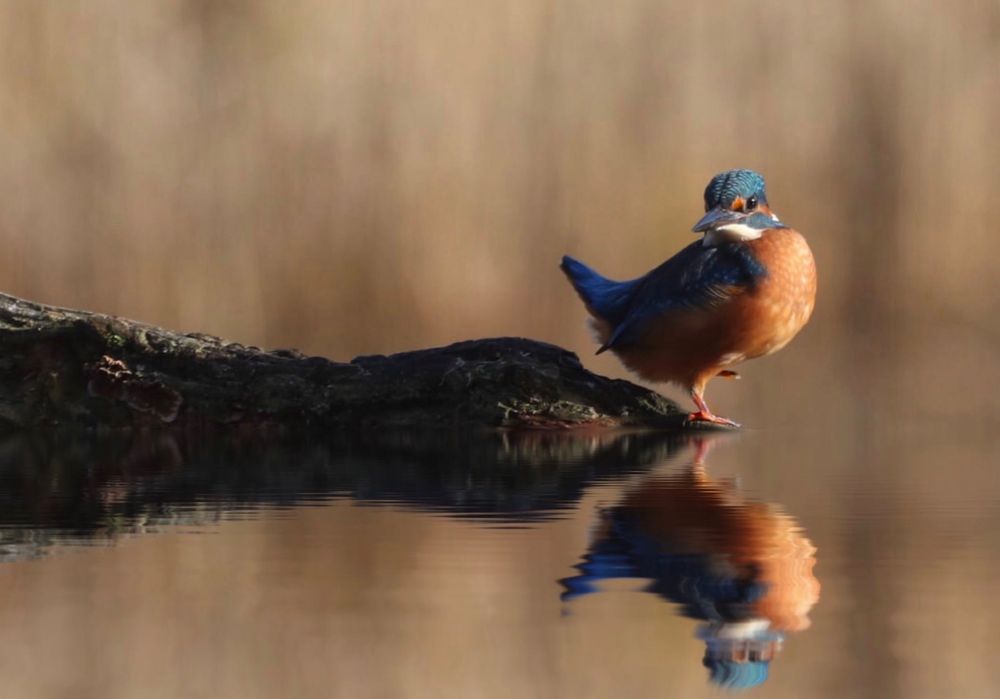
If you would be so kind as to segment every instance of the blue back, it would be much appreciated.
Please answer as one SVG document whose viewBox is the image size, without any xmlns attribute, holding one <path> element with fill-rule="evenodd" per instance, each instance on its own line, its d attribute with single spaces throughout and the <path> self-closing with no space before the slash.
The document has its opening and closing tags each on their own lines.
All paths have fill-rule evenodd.
<svg viewBox="0 0 1000 699">
<path fill-rule="evenodd" d="M 561 267 L 582 299 L 596 316 L 608 322 L 613 326 L 617 326 L 625 316 L 634 291 L 643 278 L 621 282 L 606 278 L 584 264 L 568 256 L 563 256 Z"/>
<path fill-rule="evenodd" d="M 625 346 L 640 340 L 650 321 L 665 312 L 678 309 L 712 307 L 730 298 L 735 290 L 749 288 L 767 274 L 767 269 L 754 257 L 746 243 L 734 242 L 705 247 L 699 239 L 644 276 L 627 282 L 617 282 L 605 278 L 578 261 L 564 256 L 562 267 L 579 294 L 595 315 L 612 325 L 614 332 L 598 353 L 613 347 Z"/>
</svg>

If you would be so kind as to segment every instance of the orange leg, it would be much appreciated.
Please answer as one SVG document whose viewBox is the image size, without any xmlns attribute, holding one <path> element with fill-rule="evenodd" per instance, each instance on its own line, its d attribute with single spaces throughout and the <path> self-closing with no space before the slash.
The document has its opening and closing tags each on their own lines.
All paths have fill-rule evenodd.
<svg viewBox="0 0 1000 699">
<path fill-rule="evenodd" d="M 714 424 L 732 427 L 740 427 L 739 423 L 733 421 L 725 418 L 714 415 L 709 408 L 703 398 L 704 385 L 696 385 L 691 388 L 690 393 L 693 400 L 699 410 L 688 415 L 687 422 L 706 422 Z"/>
</svg>

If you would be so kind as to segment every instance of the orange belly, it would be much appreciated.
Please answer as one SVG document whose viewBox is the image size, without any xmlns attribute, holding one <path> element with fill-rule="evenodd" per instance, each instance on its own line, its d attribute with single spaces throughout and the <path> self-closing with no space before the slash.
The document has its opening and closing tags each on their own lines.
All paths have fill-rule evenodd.
<svg viewBox="0 0 1000 699">
<path fill-rule="evenodd" d="M 647 332 L 632 346 L 613 349 L 627 367 L 646 380 L 661 382 L 675 382 L 688 387 L 701 386 L 721 370 L 752 358 L 767 355 L 784 347 L 807 322 L 813 310 L 816 290 L 816 270 L 811 252 L 802 235 L 790 229 L 767 230 L 759 239 L 747 243 L 768 272 L 752 289 L 738 291 L 726 301 L 713 307 L 671 311 L 652 321 Z"/>
</svg>

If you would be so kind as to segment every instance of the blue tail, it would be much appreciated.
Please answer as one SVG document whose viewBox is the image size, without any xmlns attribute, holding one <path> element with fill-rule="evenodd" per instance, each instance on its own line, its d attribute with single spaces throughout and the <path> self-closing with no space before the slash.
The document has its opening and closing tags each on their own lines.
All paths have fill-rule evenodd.
<svg viewBox="0 0 1000 699">
<path fill-rule="evenodd" d="M 584 264 L 568 256 L 562 258 L 561 268 L 592 314 L 609 323 L 614 327 L 622 321 L 627 310 L 632 291 L 639 280 L 621 282 L 607 279 Z"/>
</svg>

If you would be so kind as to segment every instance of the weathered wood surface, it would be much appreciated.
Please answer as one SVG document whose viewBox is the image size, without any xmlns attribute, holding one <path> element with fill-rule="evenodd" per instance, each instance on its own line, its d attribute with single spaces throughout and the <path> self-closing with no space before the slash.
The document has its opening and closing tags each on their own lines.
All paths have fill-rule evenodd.
<svg viewBox="0 0 1000 699">
<path fill-rule="evenodd" d="M 12 430 L 67 424 L 114 429 L 169 424 L 185 426 L 248 425 L 319 429 L 386 425 L 516 427 L 639 426 L 680 427 L 685 416 L 670 400 L 626 381 L 608 379 L 587 371 L 573 353 L 549 344 L 518 338 L 485 339 L 387 356 L 364 356 L 343 364 L 289 350 L 265 351 L 201 334 L 183 334 L 116 317 L 47 306 L 0 294 L 0 426 Z"/>
</svg>

